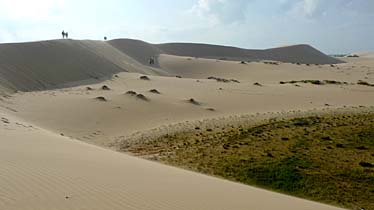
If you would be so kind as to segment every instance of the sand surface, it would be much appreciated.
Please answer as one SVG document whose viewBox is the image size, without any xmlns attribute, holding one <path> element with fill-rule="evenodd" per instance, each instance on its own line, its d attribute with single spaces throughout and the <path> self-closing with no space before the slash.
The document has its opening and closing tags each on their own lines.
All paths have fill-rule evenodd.
<svg viewBox="0 0 374 210">
<path fill-rule="evenodd" d="M 250 114 L 255 117 L 264 114 L 293 112 L 311 110 L 333 109 L 346 106 L 374 106 L 374 87 L 355 84 L 360 79 L 374 84 L 374 60 L 367 58 L 345 58 L 346 63 L 335 65 L 299 65 L 287 63 L 269 64 L 254 62 L 243 64 L 239 62 L 161 54 L 157 62 L 161 69 L 145 66 L 136 57 L 140 53 L 128 54 L 115 43 L 87 43 L 80 47 L 91 49 L 88 54 L 75 44 L 73 49 L 80 52 L 88 61 L 81 61 L 88 73 L 81 75 L 79 62 L 71 57 L 74 67 L 70 72 L 68 64 L 57 71 L 48 69 L 54 64 L 47 60 L 38 68 L 30 61 L 23 61 L 25 66 L 16 66 L 16 73 L 12 72 L 10 63 L 0 61 L 0 86 L 5 94 L 0 97 L 0 209 L 231 209 L 259 209 L 263 210 L 282 209 L 286 210 L 338 209 L 332 207 L 202 175 L 158 164 L 113 151 L 132 134 L 152 130 L 168 132 L 170 123 L 182 129 L 191 125 L 190 122 L 202 122 L 206 119 L 217 119 Z M 335 84 L 317 85 L 300 83 L 294 84 L 280 84 L 280 81 L 307 80 L 339 80 L 348 84 Z M 92 73 L 106 76 L 95 81 L 85 82 Z M 230 82 L 220 82 L 207 78 L 211 76 L 235 80 Z M 63 85 L 71 82 L 77 83 L 73 87 L 56 89 L 56 84 Z M 118 63 L 113 69 L 103 69 L 105 62 Z M 55 81 L 54 89 L 42 86 L 47 81 Z M 60 46 L 63 50 L 71 41 L 61 41 Z M 11 61 L 17 63 L 21 58 L 31 56 L 27 53 Z M 126 94 L 129 90 L 144 96 Z M 111 45 L 117 45 L 115 56 Z M 32 72 L 35 77 L 23 76 Z M 20 86 L 31 92 L 22 92 Z M 0 56 L 10 56 L 3 51 Z M 12 49 L 19 51 L 21 45 Z M 19 91 L 12 94 L 9 89 Z M 160 93 L 150 92 L 153 88 Z M 91 59 L 99 63 L 91 64 Z M 130 69 L 126 73 L 123 68 Z"/>
<path fill-rule="evenodd" d="M 154 163 L 86 144 L 61 136 L 0 112 L 2 121 L 0 125 L 1 132 L 0 165 L 0 208 L 9 210 L 18 209 L 26 210 L 31 209 L 149 209 L 246 209 L 296 209 L 300 210 L 319 209 L 338 209 L 335 208 L 258 189 Z"/>
</svg>

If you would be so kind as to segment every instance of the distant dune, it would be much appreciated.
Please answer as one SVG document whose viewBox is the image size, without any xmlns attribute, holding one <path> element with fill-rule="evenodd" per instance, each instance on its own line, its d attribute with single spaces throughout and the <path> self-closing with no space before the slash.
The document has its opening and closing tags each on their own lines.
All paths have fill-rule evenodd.
<svg viewBox="0 0 374 210">
<path fill-rule="evenodd" d="M 271 60 L 291 63 L 314 64 L 333 64 L 342 63 L 344 62 L 329 56 L 308 45 L 298 45 L 262 50 L 252 50 L 226 46 L 189 43 L 177 43 L 155 44 L 151 44 L 137 40 L 125 39 L 110 40 L 111 45 L 127 54 L 140 62 L 147 61 L 146 57 L 162 54 L 206 58 L 234 60 L 242 60 L 246 61 L 251 60 Z"/>
<path fill-rule="evenodd" d="M 2 89 L 11 90 L 29 91 L 51 89 L 60 87 L 71 86 L 79 82 L 81 85 L 84 80 L 88 83 L 93 83 L 100 79 L 107 78 L 114 74 L 121 72 L 133 72 L 151 75 L 157 75 L 168 76 L 169 72 L 159 69 L 158 55 L 167 54 L 173 55 L 232 60 L 272 60 L 286 62 L 320 64 L 330 64 L 341 63 L 341 61 L 326 55 L 308 45 L 298 45 L 286 47 L 263 50 L 250 50 L 231 47 L 213 45 L 185 43 L 151 44 L 139 40 L 123 39 L 118 39 L 106 42 L 86 40 L 58 40 L 24 43 L 0 44 L 0 78 Z M 155 57 L 155 64 L 151 66 L 148 62 L 150 57 Z"/>
</svg>

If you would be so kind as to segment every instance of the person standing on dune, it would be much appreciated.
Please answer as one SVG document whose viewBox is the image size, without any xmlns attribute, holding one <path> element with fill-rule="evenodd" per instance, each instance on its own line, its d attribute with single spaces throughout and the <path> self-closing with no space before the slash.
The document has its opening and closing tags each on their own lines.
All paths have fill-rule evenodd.
<svg viewBox="0 0 374 210">
<path fill-rule="evenodd" d="M 66 39 L 68 39 L 68 32 L 65 33 Z"/>
<path fill-rule="evenodd" d="M 65 33 L 63 29 L 62 34 L 63 40 L 65 37 Z"/>
</svg>

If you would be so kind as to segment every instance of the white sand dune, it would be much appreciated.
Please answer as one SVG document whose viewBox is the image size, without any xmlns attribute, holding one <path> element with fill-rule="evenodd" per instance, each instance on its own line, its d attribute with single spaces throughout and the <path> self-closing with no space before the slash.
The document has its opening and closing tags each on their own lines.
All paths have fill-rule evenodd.
<svg viewBox="0 0 374 210">
<path fill-rule="evenodd" d="M 203 44 L 187 43 L 177 43 L 155 44 L 146 43 L 138 40 L 125 39 L 111 40 L 110 42 L 114 47 L 131 56 L 140 62 L 145 61 L 145 63 L 150 56 L 156 56 L 160 54 L 206 58 L 220 59 L 241 61 L 256 60 L 272 60 L 292 63 L 293 62 L 316 64 L 331 64 L 342 63 L 342 61 L 328 56 L 308 45 L 295 45 L 284 47 L 261 50 L 251 50 L 233 47 L 225 46 Z"/>
<path fill-rule="evenodd" d="M 328 206 L 226 181 L 150 162 L 78 142 L 68 138 L 60 136 L 4 114 L 0 112 L 2 120 L 7 119 L 7 123 L 0 122 L 1 137 L 0 142 L 0 209 L 8 210 L 65 209 L 95 210 L 112 209 L 173 210 L 177 209 L 206 210 L 210 209 L 215 210 L 224 209 L 236 210 L 259 209 L 265 210 L 269 209 L 306 210 L 316 209 L 323 210 L 333 210 L 338 208 Z"/>
<path fill-rule="evenodd" d="M 198 45 L 190 44 L 174 44 L 152 45 L 140 41 L 128 40 L 115 40 L 107 42 L 91 41 L 58 40 L 42 42 L 0 45 L 0 90 L 6 93 L 0 99 L 0 209 L 12 210 L 37 209 L 216 209 L 308 210 L 336 208 L 198 174 L 150 162 L 81 142 L 115 149 L 132 134 L 152 129 L 168 131 L 170 123 L 184 128 L 192 125 L 186 122 L 248 114 L 255 116 L 272 112 L 293 112 L 303 110 L 317 110 L 347 106 L 374 106 L 374 87 L 356 85 L 358 79 L 374 83 L 374 59 L 345 58 L 346 63 L 334 65 L 299 65 L 287 63 L 276 65 L 253 62 L 244 65 L 237 61 L 227 61 L 193 57 L 219 57 L 224 56 L 234 60 L 241 58 L 242 49 L 203 45 L 202 54 L 196 54 Z M 348 84 L 321 85 L 303 84 L 278 84 L 282 81 L 311 79 L 344 81 Z M 271 55 L 280 60 L 286 55 L 277 56 L 280 51 L 299 49 L 314 52 L 307 46 L 296 46 L 288 48 L 271 49 Z M 210 76 L 237 80 L 241 82 L 221 82 L 205 79 Z M 159 56 L 156 67 L 146 66 L 149 57 L 155 55 Z M 130 90 L 147 98 L 126 94 Z M 171 54 L 194 56 L 188 57 L 163 54 L 167 51 Z M 333 62 L 322 56 L 320 62 Z M 143 75 L 148 75 L 149 80 L 139 79 Z M 150 89 L 157 89 L 159 93 L 151 93 Z M 189 103 L 191 97 L 199 103 Z M 102 90 L 104 84 L 110 90 Z M 19 92 L 11 94 L 11 90 Z"/>
<path fill-rule="evenodd" d="M 222 58 L 230 60 L 274 60 L 288 62 L 311 63 L 320 64 L 341 63 L 342 61 L 332 58 L 307 45 L 300 45 L 264 50 L 249 50 L 231 47 L 211 45 L 183 43 L 157 44 L 151 44 L 137 40 L 123 39 L 105 42 L 85 40 L 57 40 L 26 43 L 0 44 L 0 71 L 1 85 L 11 90 L 29 91 L 50 89 L 77 85 L 77 84 L 98 82 L 98 80 L 108 78 L 114 74 L 121 72 L 134 72 L 153 75 L 160 75 L 167 76 L 168 73 L 158 68 L 151 67 L 148 63 L 150 57 L 157 57 L 161 54 L 209 58 Z M 153 67 L 158 67 L 158 60 Z"/>
</svg>

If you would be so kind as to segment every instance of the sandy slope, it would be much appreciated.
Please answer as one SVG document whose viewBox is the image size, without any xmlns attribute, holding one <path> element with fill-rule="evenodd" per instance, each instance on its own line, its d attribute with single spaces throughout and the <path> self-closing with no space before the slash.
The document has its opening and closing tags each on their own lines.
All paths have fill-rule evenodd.
<svg viewBox="0 0 374 210">
<path fill-rule="evenodd" d="M 152 75 L 159 75 L 168 76 L 168 73 L 158 68 L 158 59 L 152 67 L 148 62 L 151 57 L 157 58 L 162 53 L 167 54 L 211 58 L 221 58 L 235 60 L 276 60 L 288 62 L 311 63 L 321 64 L 330 63 L 340 63 L 341 61 L 330 57 L 307 45 L 300 45 L 264 50 L 250 50 L 223 46 L 183 43 L 157 44 L 151 44 L 137 40 L 123 39 L 105 42 L 88 40 L 57 40 L 23 43 L 0 44 L 0 85 L 3 86 L 0 91 L 4 92 L 4 88 L 15 91 L 32 91 L 58 88 L 85 83 L 94 83 L 120 72 L 134 72 Z"/>
<path fill-rule="evenodd" d="M 80 84 L 84 83 L 94 83 L 101 79 L 105 79 L 116 73 L 127 71 L 128 72 L 134 72 L 150 74 L 166 74 L 160 72 L 161 70 L 148 67 L 141 65 L 135 60 L 115 48 L 106 42 L 86 40 L 53 40 L 37 42 L 23 43 L 0 44 L 0 71 L 1 85 L 13 90 L 26 91 L 42 90 L 74 85 Z"/>
<path fill-rule="evenodd" d="M 55 134 L 0 112 L 0 129 L 1 135 L 0 146 L 0 209 L 12 210 L 57 209 L 101 209 L 158 209 L 162 210 L 187 209 L 195 210 L 202 209 L 234 209 L 292 209 L 303 210 L 318 209 L 325 210 L 338 208 L 331 207 L 266 191 L 177 169 L 135 158 L 122 154 L 92 146 L 64 137 Z"/>
<path fill-rule="evenodd" d="M 121 73 L 111 79 L 95 85 L 89 85 L 94 90 L 86 90 L 88 86 L 28 93 L 19 93 L 10 98 L 5 98 L 2 106 L 15 110 L 12 114 L 32 122 L 41 127 L 84 141 L 104 146 L 116 146 L 117 141 L 124 141 L 126 136 L 135 132 L 152 129 L 168 124 L 234 115 L 287 111 L 332 108 L 347 106 L 374 106 L 374 91 L 373 87 L 354 85 L 359 79 L 374 83 L 374 62 L 370 63 L 366 60 L 356 60 L 333 68 L 329 65 L 313 66 L 287 64 L 273 65 L 254 62 L 245 65 L 232 61 L 220 61 L 205 59 L 191 59 L 184 57 L 161 55 L 160 60 L 161 67 L 170 75 L 180 75 L 187 78 L 149 76 L 149 81 L 139 79 L 141 74 L 133 73 Z M 289 84 L 280 86 L 279 81 L 302 80 L 307 79 L 347 81 L 350 85 L 321 85 L 301 84 L 297 86 Z M 231 79 L 238 79 L 240 83 L 231 82 L 225 83 L 204 79 L 210 76 Z M 124 93 L 131 90 L 146 96 L 148 101 Z M 192 98 L 197 101 L 199 105 L 192 104 L 187 101 Z M 157 89 L 161 94 L 149 93 L 150 89 Z M 107 85 L 112 90 L 101 90 L 102 85 Z M 103 102 L 94 98 L 103 96 L 107 101 Z M 254 82 L 258 82 L 263 86 L 255 86 Z M 206 110 L 212 107 L 215 111 Z"/>
<path fill-rule="evenodd" d="M 149 81 L 139 79 L 141 75 L 136 73 L 121 73 L 117 77 L 99 84 L 89 86 L 95 90 L 88 91 L 85 86 L 60 90 L 25 93 L 20 93 L 7 100 L 5 105 L 17 111 L 13 114 L 57 133 L 62 133 L 77 139 L 105 146 L 111 145 L 119 140 L 132 133 L 158 127 L 167 124 L 190 120 L 199 120 L 234 115 L 285 111 L 333 108 L 348 106 L 374 106 L 374 91 L 373 87 L 354 85 L 323 85 L 301 84 L 297 86 L 289 84 L 280 85 L 278 81 L 297 79 L 334 79 L 339 81 L 356 82 L 366 76 L 371 77 L 366 81 L 373 82 L 373 69 L 365 70 L 357 68 L 357 72 L 352 73 L 351 67 L 342 67 L 338 70 L 329 66 L 320 69 L 307 69 L 312 67 L 299 67 L 295 69 L 282 65 L 268 68 L 266 64 L 252 64 L 244 66 L 235 62 L 220 62 L 221 69 L 215 61 L 198 61 L 186 61 L 195 63 L 188 67 L 193 70 L 175 68 L 176 73 L 198 78 L 205 78 L 209 75 L 218 77 L 239 79 L 240 83 L 224 83 L 213 80 L 151 76 Z M 148 97 L 148 102 L 125 93 L 131 90 Z M 101 85 L 108 85 L 112 90 L 101 90 Z M 187 101 L 192 98 L 201 104 L 196 105 Z M 157 89 L 161 94 L 149 93 L 150 89 Z M 103 96 L 107 101 L 103 102 L 94 98 Z M 262 86 L 254 85 L 254 82 L 260 82 Z M 185 58 L 181 58 L 183 67 Z M 208 111 L 211 107 L 216 111 Z M 178 63 L 179 57 L 173 63 Z"/>
<path fill-rule="evenodd" d="M 240 65 L 237 61 L 221 61 L 164 55 L 160 56 L 159 64 L 163 70 L 143 66 L 141 60 L 142 53 L 134 48 L 140 45 L 135 43 L 131 53 L 125 52 L 129 49 L 114 42 L 100 42 L 61 40 L 59 41 L 30 43 L 26 45 L 0 45 L 0 56 L 0 87 L 3 92 L 6 88 L 31 91 L 0 96 L 0 209 L 231 209 L 292 209 L 299 210 L 330 209 L 334 208 L 249 187 L 149 162 L 87 144 L 80 141 L 115 148 L 132 133 L 155 128 L 168 131 L 168 125 L 173 123 L 182 128 L 192 125 L 184 122 L 246 114 L 258 115 L 270 112 L 291 112 L 299 110 L 334 108 L 345 106 L 374 106 L 374 87 L 356 85 L 357 80 L 364 80 L 374 84 L 374 61 L 369 59 L 344 59 L 348 62 L 332 67 L 328 65 L 311 66 L 287 64 L 274 65 L 255 62 Z M 301 84 L 297 86 L 289 84 L 281 85 L 279 81 L 298 80 L 304 79 L 328 79 L 348 82 L 348 85 L 321 85 Z M 70 88 L 38 91 L 34 90 L 54 88 L 74 82 L 81 84 L 88 79 L 97 84 L 76 86 Z M 210 76 L 239 80 L 241 83 L 225 83 L 205 79 Z M 126 94 L 130 90 L 143 94 L 147 100 Z M 100 83 L 95 77 L 117 75 Z M 143 56 L 148 56 L 158 51 L 150 48 Z M 149 80 L 139 79 L 144 74 L 149 74 Z M 102 85 L 107 85 L 111 90 L 101 90 Z M 150 89 L 157 89 L 161 94 L 151 93 Z M 198 103 L 189 103 L 190 98 L 195 99 Z M 97 97 L 104 97 L 106 101 L 98 100 Z M 262 86 L 253 84 L 258 81 Z M 175 74 L 184 78 L 175 78 Z M 62 61 L 60 56 L 66 56 Z"/>
</svg>

